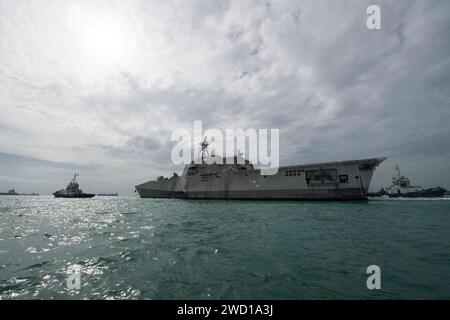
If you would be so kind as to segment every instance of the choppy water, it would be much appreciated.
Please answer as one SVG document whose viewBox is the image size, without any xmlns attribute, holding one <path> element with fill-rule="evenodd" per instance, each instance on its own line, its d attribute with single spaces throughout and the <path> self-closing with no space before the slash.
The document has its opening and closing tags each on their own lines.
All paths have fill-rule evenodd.
<svg viewBox="0 0 450 320">
<path fill-rule="evenodd" d="M 431 201 L 394 201 L 388 200 L 353 203 L 313 202 L 200 201 L 143 199 L 131 197 L 98 197 L 91 199 L 55 199 L 49 196 L 29 197 L 0 196 L 0 298 L 5 299 L 15 298 L 26 299 L 120 299 L 124 298 L 151 299 L 249 299 L 260 298 L 275 299 L 334 298 L 450 298 L 450 199 Z M 381 291 L 369 291 L 366 286 L 366 267 L 373 264 L 381 266 Z M 81 290 L 68 290 L 66 269 L 75 263 L 81 266 Z"/>
</svg>

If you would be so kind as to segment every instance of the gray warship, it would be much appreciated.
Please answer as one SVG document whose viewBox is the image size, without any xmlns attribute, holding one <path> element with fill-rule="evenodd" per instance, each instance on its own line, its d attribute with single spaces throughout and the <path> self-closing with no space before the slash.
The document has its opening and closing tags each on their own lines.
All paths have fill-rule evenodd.
<svg viewBox="0 0 450 320">
<path fill-rule="evenodd" d="M 155 180 L 149 181 L 134 187 L 141 198 L 176 198 L 199 199 L 241 199 L 264 200 L 366 200 L 369 187 L 375 168 L 386 159 L 385 157 L 366 159 L 288 166 L 280 167 L 276 175 L 264 175 L 247 160 L 237 156 L 232 159 L 215 159 L 213 154 L 206 162 L 204 156 L 207 151 L 208 143 L 205 139 L 201 144 L 201 163 L 191 163 L 185 167 L 180 177 L 176 172 L 169 178 L 159 177 Z"/>
<path fill-rule="evenodd" d="M 88 193 L 84 193 L 79 187 L 79 185 L 76 178 L 77 178 L 78 174 L 76 172 L 74 176 L 72 179 L 69 183 L 66 188 L 55 192 L 52 194 L 57 198 L 91 198 L 95 196 L 95 194 Z"/>
</svg>

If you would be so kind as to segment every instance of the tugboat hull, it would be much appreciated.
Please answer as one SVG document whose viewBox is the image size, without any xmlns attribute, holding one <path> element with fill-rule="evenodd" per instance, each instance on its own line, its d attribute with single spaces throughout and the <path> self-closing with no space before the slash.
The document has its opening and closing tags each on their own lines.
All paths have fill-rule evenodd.
<svg viewBox="0 0 450 320">
<path fill-rule="evenodd" d="M 406 198 L 415 198 L 436 197 L 441 197 L 446 193 L 446 189 L 438 188 L 432 188 L 430 189 L 422 190 L 414 192 L 392 194 L 388 194 L 390 198 L 401 198 L 399 197 Z"/>
<path fill-rule="evenodd" d="M 54 194 L 56 193 L 52 194 L 57 198 L 91 198 L 95 196 L 95 194 L 89 194 L 73 195 L 72 195 Z"/>
</svg>

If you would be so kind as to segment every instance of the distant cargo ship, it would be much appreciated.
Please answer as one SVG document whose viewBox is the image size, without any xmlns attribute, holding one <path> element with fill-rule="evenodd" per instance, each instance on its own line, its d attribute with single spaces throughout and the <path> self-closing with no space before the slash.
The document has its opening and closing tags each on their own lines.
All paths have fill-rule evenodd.
<svg viewBox="0 0 450 320">
<path fill-rule="evenodd" d="M 15 195 L 32 196 L 36 196 L 40 194 L 36 193 L 24 194 L 26 193 L 20 194 L 15 191 L 15 189 L 9 189 L 11 190 L 7 190 L 9 191 L 5 193 L 0 193 L 0 195 Z"/>
<path fill-rule="evenodd" d="M 83 192 L 79 187 L 79 185 L 76 179 L 78 175 L 76 172 L 72 180 L 70 181 L 65 190 L 64 189 L 54 192 L 53 195 L 57 198 L 91 198 L 95 196 L 95 194 L 87 193 L 83 193 Z"/>
<path fill-rule="evenodd" d="M 365 200 L 375 168 L 387 158 L 378 158 L 321 163 L 280 167 L 278 173 L 274 175 L 264 175 L 247 160 L 236 156 L 232 159 L 210 159 L 205 162 L 204 153 L 209 145 L 206 140 L 200 144 L 202 148 L 201 164 L 192 163 L 185 166 L 183 173 L 180 177 L 176 173 L 170 178 L 159 177 L 155 180 L 146 182 L 135 187 L 141 198 L 177 198 L 200 199 L 280 199 L 303 200 Z M 212 160 L 220 160 L 212 164 Z"/>
<path fill-rule="evenodd" d="M 98 194 L 96 195 L 98 196 L 118 196 L 118 193 L 100 193 Z"/>
<path fill-rule="evenodd" d="M 19 195 L 16 191 L 15 193 L 15 189 L 11 189 L 6 193 L 0 193 L 0 195 Z"/>
</svg>

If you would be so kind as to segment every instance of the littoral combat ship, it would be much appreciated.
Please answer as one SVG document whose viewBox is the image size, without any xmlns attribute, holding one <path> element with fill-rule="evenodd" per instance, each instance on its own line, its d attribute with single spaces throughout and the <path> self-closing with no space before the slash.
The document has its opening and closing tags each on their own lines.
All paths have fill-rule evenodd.
<svg viewBox="0 0 450 320">
<path fill-rule="evenodd" d="M 54 192 L 53 195 L 57 198 L 91 198 L 95 196 L 95 194 L 88 193 L 84 193 L 79 187 L 79 185 L 76 179 L 78 175 L 76 172 L 74 176 L 67 186 L 65 190 L 64 189 Z"/>
<path fill-rule="evenodd" d="M 264 175 L 260 169 L 256 169 L 249 161 L 237 156 L 232 159 L 209 159 L 205 161 L 204 154 L 207 150 L 208 145 L 206 138 L 201 144 L 201 163 L 193 163 L 186 165 L 181 176 L 175 174 L 169 178 L 159 177 L 155 180 L 146 182 L 135 187 L 141 198 L 176 198 L 199 199 L 244 199 L 273 200 L 277 199 L 296 200 L 366 200 L 369 187 L 375 168 L 387 158 L 378 158 L 300 165 L 280 167 L 276 175 Z"/>
</svg>

